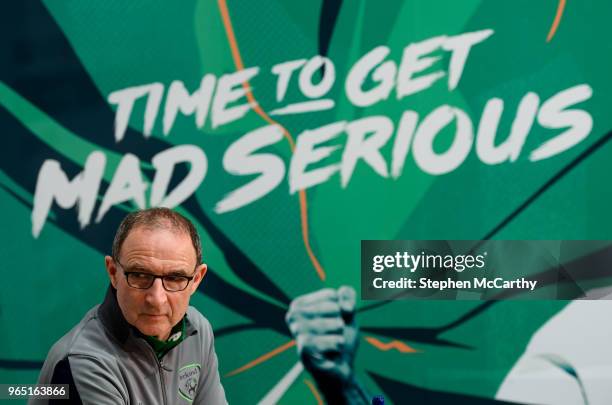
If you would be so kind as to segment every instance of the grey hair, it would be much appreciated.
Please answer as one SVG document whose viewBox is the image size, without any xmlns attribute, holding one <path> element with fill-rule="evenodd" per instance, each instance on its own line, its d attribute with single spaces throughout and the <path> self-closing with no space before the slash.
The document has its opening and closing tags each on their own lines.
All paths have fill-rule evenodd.
<svg viewBox="0 0 612 405">
<path fill-rule="evenodd" d="M 192 222 L 182 215 L 168 208 L 156 207 L 129 213 L 121 222 L 114 237 L 112 248 L 112 256 L 115 261 L 119 260 L 122 246 L 130 231 L 137 227 L 142 227 L 154 229 L 168 229 L 183 232 L 190 236 L 196 255 L 196 265 L 202 264 L 202 250 L 201 241 L 196 229 Z"/>
</svg>

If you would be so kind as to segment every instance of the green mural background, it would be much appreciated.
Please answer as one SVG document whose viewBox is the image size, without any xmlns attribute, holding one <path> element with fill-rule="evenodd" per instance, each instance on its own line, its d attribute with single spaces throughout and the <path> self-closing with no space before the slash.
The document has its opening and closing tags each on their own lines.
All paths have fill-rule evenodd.
<svg viewBox="0 0 612 405">
<path fill-rule="evenodd" d="M 547 1 L 339 1 L 337 18 L 325 17 L 326 2 L 208 0 L 172 2 L 115 1 L 93 2 L 68 1 L 3 5 L 3 45 L 0 109 L 4 144 L 0 156 L 0 203 L 3 213 L 0 252 L 3 280 L 0 287 L 0 383 L 34 383 L 49 347 L 81 318 L 87 309 L 100 302 L 108 285 L 102 254 L 110 252 L 112 235 L 121 217 L 135 206 L 129 202 L 114 207 L 102 221 L 80 229 L 75 210 L 54 206 L 40 235 L 33 238 L 31 218 L 37 172 L 45 159 L 58 159 L 70 178 L 78 174 L 90 152 L 102 149 L 109 160 L 104 179 L 106 188 L 122 155 L 130 152 L 142 158 L 144 175 L 151 181 L 150 156 L 172 145 L 193 144 L 203 148 L 208 158 L 208 172 L 197 192 L 178 209 L 196 222 L 204 241 L 204 256 L 212 271 L 191 301 L 214 325 L 222 378 L 230 403 L 255 403 L 298 361 L 293 347 L 237 374 L 235 370 L 291 341 L 282 319 L 291 298 L 325 287 L 359 286 L 361 239 L 611 239 L 610 146 L 605 138 L 612 127 L 611 46 L 606 34 L 610 6 L 607 2 Z M 215 203 L 252 177 L 232 176 L 223 169 L 222 155 L 235 140 L 267 123 L 254 111 L 225 126 L 196 128 L 193 118 L 179 115 L 168 137 L 162 134 L 161 119 L 156 120 L 151 139 L 142 137 L 144 102 L 136 102 L 125 139 L 116 144 L 113 137 L 113 111 L 105 99 L 115 90 L 155 82 L 183 81 L 188 89 L 195 89 L 206 72 L 220 76 L 237 70 L 220 10 L 226 4 L 244 65 L 268 72 L 276 63 L 319 55 L 322 27 L 329 27 L 327 55 L 335 64 L 337 80 L 328 97 L 337 101 L 333 110 L 275 118 L 293 135 L 337 121 L 384 114 L 396 124 L 404 110 L 412 109 L 422 116 L 444 103 L 466 110 L 476 125 L 487 100 L 498 96 L 506 102 L 498 137 L 508 133 L 520 99 L 531 90 L 543 100 L 568 87 L 588 83 L 594 95 L 579 106 L 593 117 L 593 129 L 585 140 L 562 154 L 535 163 L 528 160 L 528 152 L 560 132 L 533 125 L 519 159 L 497 165 L 484 165 L 472 150 L 464 163 L 452 172 L 438 177 L 422 172 L 409 153 L 402 175 L 396 179 L 379 177 L 367 164 L 359 163 L 347 188 L 341 187 L 338 175 L 306 192 L 310 244 L 327 277 L 320 280 L 304 245 L 298 193 L 291 194 L 286 180 L 269 194 L 246 207 L 221 215 L 214 212 Z M 411 388 L 491 398 L 533 334 L 547 320 L 568 303 L 560 301 L 514 302 L 396 302 L 372 306 L 360 301 L 357 318 L 363 332 L 355 368 L 369 392 L 400 398 L 385 381 L 392 380 Z M 452 35 L 491 28 L 496 34 L 472 49 L 459 86 L 451 93 L 442 82 L 421 93 L 398 100 L 394 95 L 368 108 L 356 108 L 344 97 L 342 83 L 349 69 L 364 54 L 382 43 L 392 49 L 389 58 L 398 62 L 405 45 L 439 35 Z M 254 96 L 263 110 L 276 109 L 274 76 L 262 73 L 251 81 Z M 286 392 L 282 403 L 316 403 L 304 373 Z M 404 353 L 396 349 L 382 350 L 366 338 L 388 343 L 397 339 L 417 351 Z M 265 149 L 289 162 L 292 151 L 285 140 Z M 436 147 L 443 151 L 454 138 L 450 129 L 440 134 Z M 547 41 L 561 2 L 564 7 L 555 34 Z M 302 96 L 290 85 L 287 101 L 300 101 Z M 320 165 L 340 160 L 338 151 Z M 382 154 L 390 157 L 390 147 L 383 147 Z"/>
</svg>

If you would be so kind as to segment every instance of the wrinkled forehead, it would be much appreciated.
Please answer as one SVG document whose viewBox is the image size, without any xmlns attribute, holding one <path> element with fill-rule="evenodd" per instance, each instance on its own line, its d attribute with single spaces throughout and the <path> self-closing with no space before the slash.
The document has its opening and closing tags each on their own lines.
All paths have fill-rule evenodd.
<svg viewBox="0 0 612 405">
<path fill-rule="evenodd" d="M 187 261 L 196 265 L 196 253 L 190 235 L 184 230 L 170 225 L 166 226 L 160 225 L 139 225 L 131 229 L 123 243 L 121 248 L 120 257 L 124 258 L 139 255 L 164 260 L 171 260 Z"/>
</svg>

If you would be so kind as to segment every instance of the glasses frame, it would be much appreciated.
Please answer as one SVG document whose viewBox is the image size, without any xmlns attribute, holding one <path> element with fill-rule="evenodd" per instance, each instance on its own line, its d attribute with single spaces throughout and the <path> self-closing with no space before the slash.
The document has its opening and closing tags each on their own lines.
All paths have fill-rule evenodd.
<svg viewBox="0 0 612 405">
<path fill-rule="evenodd" d="M 141 290 L 146 290 L 152 287 L 156 279 L 161 279 L 164 290 L 168 292 L 179 292 L 184 291 L 195 277 L 195 274 L 197 270 L 197 265 L 192 276 L 174 275 L 155 275 L 150 273 L 134 271 L 126 271 L 124 266 L 117 260 L 114 260 L 115 264 L 121 268 L 126 278 L 126 282 L 130 288 Z M 148 276 L 153 278 L 149 286 L 145 288 L 132 286 L 129 281 L 129 274 L 139 274 Z M 187 279 L 187 283 L 183 289 L 177 290 L 172 290 L 168 289 L 165 283 L 165 277 L 179 277 Z"/>
</svg>

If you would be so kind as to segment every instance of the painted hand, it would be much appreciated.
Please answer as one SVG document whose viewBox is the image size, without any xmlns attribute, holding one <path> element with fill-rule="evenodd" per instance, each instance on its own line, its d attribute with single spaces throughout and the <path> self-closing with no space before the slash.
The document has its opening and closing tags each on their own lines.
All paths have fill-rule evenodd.
<svg viewBox="0 0 612 405">
<path fill-rule="evenodd" d="M 355 301 L 355 291 L 352 287 L 342 286 L 338 290 L 330 289 L 324 289 L 298 297 L 292 301 L 286 316 L 286 321 L 297 342 L 297 350 L 304 366 L 311 374 L 318 384 L 346 386 L 353 378 L 353 363 L 358 341 L 358 329 L 354 320 Z"/>
</svg>

